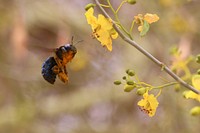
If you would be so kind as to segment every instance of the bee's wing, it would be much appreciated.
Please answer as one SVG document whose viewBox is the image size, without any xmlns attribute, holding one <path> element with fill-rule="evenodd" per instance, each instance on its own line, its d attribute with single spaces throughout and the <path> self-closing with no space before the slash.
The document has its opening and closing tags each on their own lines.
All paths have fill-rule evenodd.
<svg viewBox="0 0 200 133">
<path fill-rule="evenodd" d="M 36 45 L 26 45 L 26 49 L 31 52 L 40 57 L 41 58 L 45 57 L 45 58 L 49 56 L 52 56 L 56 49 L 54 48 L 48 48 L 44 46 Z"/>
<path fill-rule="evenodd" d="M 46 52 L 51 53 L 49 52 L 53 52 L 56 50 L 52 48 L 48 48 L 44 46 L 36 45 L 28 45 L 26 46 L 29 51 L 33 51 Z"/>
</svg>

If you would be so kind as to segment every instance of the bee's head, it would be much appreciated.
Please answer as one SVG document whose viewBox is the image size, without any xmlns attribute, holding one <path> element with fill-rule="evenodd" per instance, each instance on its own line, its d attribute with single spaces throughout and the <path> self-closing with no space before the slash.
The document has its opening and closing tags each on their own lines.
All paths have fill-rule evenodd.
<svg viewBox="0 0 200 133">
<path fill-rule="evenodd" d="M 77 50 L 75 46 L 70 44 L 65 44 L 67 45 L 62 46 L 58 48 L 57 47 L 56 54 L 60 59 L 62 59 L 67 56 L 72 55 L 73 58 L 77 52 Z"/>
<path fill-rule="evenodd" d="M 74 54 L 78 53 L 77 52 L 77 50 L 75 46 L 70 44 L 67 44 L 63 46 L 62 49 L 63 51 L 70 52 L 70 51 Z"/>
</svg>

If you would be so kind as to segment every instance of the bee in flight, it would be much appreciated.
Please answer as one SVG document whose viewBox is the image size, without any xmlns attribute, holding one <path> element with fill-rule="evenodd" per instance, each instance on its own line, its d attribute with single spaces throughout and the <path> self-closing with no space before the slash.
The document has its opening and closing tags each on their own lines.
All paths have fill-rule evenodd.
<svg viewBox="0 0 200 133">
<path fill-rule="evenodd" d="M 44 63 L 43 62 L 42 68 L 42 72 L 43 78 L 47 81 L 53 85 L 56 80 L 57 75 L 58 77 L 62 82 L 67 83 L 68 81 L 68 75 L 66 67 L 67 63 L 71 61 L 74 57 L 77 52 L 77 50 L 75 46 L 73 44 L 73 36 L 72 39 L 71 44 L 65 44 L 64 46 L 60 46 L 59 48 L 54 49 L 54 56 L 52 57 L 48 57 Z"/>
</svg>

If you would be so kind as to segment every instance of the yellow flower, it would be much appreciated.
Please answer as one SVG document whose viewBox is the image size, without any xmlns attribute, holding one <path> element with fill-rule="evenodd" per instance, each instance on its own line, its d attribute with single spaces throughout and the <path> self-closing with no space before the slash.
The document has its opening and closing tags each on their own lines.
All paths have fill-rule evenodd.
<svg viewBox="0 0 200 133">
<path fill-rule="evenodd" d="M 93 35 L 97 40 L 101 42 L 102 46 L 106 46 L 109 51 L 112 51 L 112 38 L 115 39 L 118 37 L 118 33 L 114 30 L 112 21 L 109 19 L 104 17 L 103 15 L 99 14 L 97 19 L 93 14 L 94 14 L 94 9 L 92 8 L 90 8 L 85 14 L 88 24 L 90 24 L 93 31 Z"/>
<path fill-rule="evenodd" d="M 188 99 L 194 99 L 200 102 L 200 95 L 195 93 L 192 91 L 185 91 L 184 93 L 184 97 Z M 196 89 L 200 90 L 200 75 L 194 75 L 192 78 L 192 84 Z"/>
<path fill-rule="evenodd" d="M 158 102 L 156 97 L 152 94 L 149 95 L 148 92 L 148 90 L 145 94 L 144 92 L 143 99 L 138 102 L 138 104 L 143 112 L 147 113 L 150 117 L 154 116 L 159 103 Z"/>
<path fill-rule="evenodd" d="M 134 20 L 136 24 L 137 23 L 139 25 L 138 30 L 139 31 L 141 36 L 144 36 L 148 31 L 150 26 L 148 25 L 159 20 L 159 17 L 155 14 L 150 14 L 148 13 L 143 16 L 142 14 L 140 14 L 136 15 L 138 16 L 134 16 Z"/>
</svg>

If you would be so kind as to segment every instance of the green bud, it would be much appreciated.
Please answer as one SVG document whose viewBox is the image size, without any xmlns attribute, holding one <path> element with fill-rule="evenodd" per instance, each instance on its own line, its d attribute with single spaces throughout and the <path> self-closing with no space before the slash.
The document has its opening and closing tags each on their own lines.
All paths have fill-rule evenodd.
<svg viewBox="0 0 200 133">
<path fill-rule="evenodd" d="M 128 0 L 126 1 L 130 4 L 135 4 L 136 2 L 136 0 Z"/>
<path fill-rule="evenodd" d="M 200 75 L 200 69 L 198 69 L 197 72 L 198 75 Z"/>
<path fill-rule="evenodd" d="M 120 85 L 121 83 L 121 81 L 119 80 L 117 80 L 115 81 L 114 82 L 115 85 Z"/>
<path fill-rule="evenodd" d="M 89 9 L 95 7 L 93 6 L 97 6 L 95 4 L 91 3 L 90 3 L 86 5 L 85 8 L 86 11 L 89 10 Z"/>
<path fill-rule="evenodd" d="M 125 80 L 126 80 L 126 76 L 123 76 L 122 79 Z"/>
<path fill-rule="evenodd" d="M 135 74 L 134 70 L 128 69 L 127 68 L 126 73 L 130 76 L 134 76 Z"/>
<path fill-rule="evenodd" d="M 190 111 L 190 114 L 194 116 L 199 115 L 200 115 L 200 106 L 195 106 L 197 107 L 193 107 Z"/>
<path fill-rule="evenodd" d="M 200 64 L 200 53 L 198 56 L 197 54 L 196 61 L 196 62 Z"/>
<path fill-rule="evenodd" d="M 127 69 L 126 71 L 127 75 L 130 69 Z"/>
<path fill-rule="evenodd" d="M 146 93 L 146 89 L 147 88 L 143 87 L 136 90 L 138 91 L 136 93 L 139 95 L 144 95 L 142 94 Z"/>
<path fill-rule="evenodd" d="M 182 94 L 185 99 L 186 97 L 187 91 L 184 91 Z"/>
<path fill-rule="evenodd" d="M 129 85 L 134 85 L 136 83 L 134 81 L 130 80 L 128 80 L 127 83 Z"/>
<path fill-rule="evenodd" d="M 134 70 L 129 70 L 127 74 L 130 76 L 134 76 L 135 74 Z"/>
<path fill-rule="evenodd" d="M 170 54 L 173 55 L 177 54 L 179 51 L 178 47 L 176 46 L 174 46 L 170 48 Z"/>
<path fill-rule="evenodd" d="M 174 87 L 174 88 L 176 92 L 180 91 L 180 85 L 178 84 L 177 83 Z"/>
<path fill-rule="evenodd" d="M 132 85 L 127 85 L 127 83 L 124 87 L 124 91 L 127 92 L 129 92 L 133 90 L 134 88 L 134 86 Z"/>
</svg>

